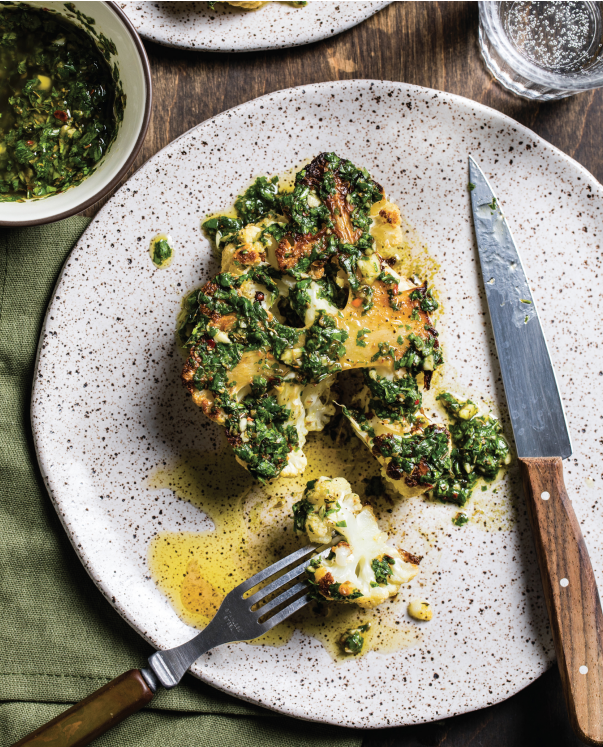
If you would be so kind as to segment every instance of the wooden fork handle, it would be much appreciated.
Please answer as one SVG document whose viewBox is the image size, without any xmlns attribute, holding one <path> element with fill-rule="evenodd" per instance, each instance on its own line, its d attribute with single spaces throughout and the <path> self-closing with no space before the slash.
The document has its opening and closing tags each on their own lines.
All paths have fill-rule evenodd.
<svg viewBox="0 0 603 747">
<path fill-rule="evenodd" d="M 560 673 L 570 720 L 577 735 L 589 745 L 603 745 L 603 615 L 594 575 L 583 536 L 564 485 L 562 459 L 557 458 L 530 458 L 520 460 L 528 510 L 537 552 L 545 598 L 550 619 Z"/>
<path fill-rule="evenodd" d="M 82 747 L 150 702 L 154 695 L 139 670 L 133 669 L 116 678 L 62 714 L 14 744 L 13 747 Z"/>
</svg>

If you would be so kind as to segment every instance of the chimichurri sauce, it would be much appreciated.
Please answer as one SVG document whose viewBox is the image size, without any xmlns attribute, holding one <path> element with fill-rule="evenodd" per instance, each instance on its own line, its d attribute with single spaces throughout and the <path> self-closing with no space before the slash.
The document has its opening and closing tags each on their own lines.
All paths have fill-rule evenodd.
<svg viewBox="0 0 603 747">
<path fill-rule="evenodd" d="M 82 182 L 93 170 L 111 144 L 117 132 L 117 118 L 115 112 L 115 86 L 110 68 L 88 35 L 68 22 L 47 11 L 20 7 L 0 7 L 0 201 L 20 201 L 61 192 Z"/>
</svg>

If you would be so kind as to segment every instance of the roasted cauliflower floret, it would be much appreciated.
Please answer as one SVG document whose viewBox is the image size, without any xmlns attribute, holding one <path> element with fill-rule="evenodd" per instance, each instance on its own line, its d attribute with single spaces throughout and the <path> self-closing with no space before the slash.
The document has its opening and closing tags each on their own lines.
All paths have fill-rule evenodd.
<svg viewBox="0 0 603 747">
<path fill-rule="evenodd" d="M 309 580 L 319 598 L 330 601 L 353 602 L 363 607 L 374 607 L 396 594 L 403 583 L 408 583 L 417 573 L 420 559 L 396 548 L 387 543 L 387 534 L 379 529 L 376 518 L 371 507 L 362 505 L 358 496 L 352 492 L 350 484 L 343 478 L 322 477 L 308 483 L 302 500 L 294 505 L 294 523 L 297 530 L 306 532 L 312 542 L 329 542 L 334 532 L 341 537 L 341 541 L 334 545 L 326 558 L 315 558 L 309 565 L 307 571 Z"/>
<path fill-rule="evenodd" d="M 222 272 L 229 272 L 236 276 L 245 273 L 250 266 L 264 263 L 274 256 L 277 244 L 273 235 L 266 231 L 270 226 L 280 226 L 287 222 L 282 216 L 268 216 L 255 223 L 246 225 L 237 232 L 229 235 L 216 235 L 216 245 L 222 251 L 221 268 Z M 219 247 L 222 240 L 226 241 L 223 247 Z"/>
<path fill-rule="evenodd" d="M 317 384 L 308 384 L 303 390 L 301 394 L 301 398 L 305 411 L 305 427 L 308 432 L 313 431 L 322 431 L 336 412 L 335 406 L 329 401 L 330 395 L 330 388 L 335 380 L 335 376 L 329 376 Z"/>
<path fill-rule="evenodd" d="M 340 508 L 344 498 L 349 498 L 350 505 L 358 509 L 362 508 L 358 496 L 352 492 L 349 482 L 343 478 L 330 479 L 322 476 L 317 480 L 308 482 L 302 499 L 293 506 L 295 530 L 300 533 L 306 532 L 311 542 L 320 543 L 330 542 L 335 526 L 332 517 Z"/>
</svg>

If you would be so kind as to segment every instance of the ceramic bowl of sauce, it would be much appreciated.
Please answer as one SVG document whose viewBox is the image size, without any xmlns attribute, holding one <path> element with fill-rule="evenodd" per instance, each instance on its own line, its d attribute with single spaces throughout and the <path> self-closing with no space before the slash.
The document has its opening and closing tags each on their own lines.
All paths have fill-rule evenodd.
<svg viewBox="0 0 603 747">
<path fill-rule="evenodd" d="M 6 43 L 0 44 L 0 225 L 21 226 L 48 223 L 80 212 L 100 199 L 119 183 L 136 157 L 147 131 L 152 101 L 150 69 L 145 50 L 134 28 L 119 7 L 114 2 L 77 2 L 59 3 L 30 2 L 0 5 L 0 36 Z"/>
</svg>

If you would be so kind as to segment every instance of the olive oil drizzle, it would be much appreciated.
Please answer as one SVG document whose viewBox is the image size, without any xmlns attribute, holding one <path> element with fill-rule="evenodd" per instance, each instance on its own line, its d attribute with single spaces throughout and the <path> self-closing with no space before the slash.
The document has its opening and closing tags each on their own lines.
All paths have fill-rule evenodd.
<svg viewBox="0 0 603 747">
<path fill-rule="evenodd" d="M 354 440 L 342 446 L 335 446 L 327 434 L 315 434 L 307 444 L 308 466 L 303 476 L 298 478 L 281 478 L 274 484 L 261 486 L 238 464 L 226 443 L 220 452 L 189 453 L 172 466 L 156 469 L 147 482 L 150 489 L 170 489 L 179 497 L 202 509 L 212 520 L 215 529 L 197 532 L 160 532 L 151 541 L 148 558 L 151 574 L 183 622 L 198 628 L 204 628 L 215 614 L 225 594 L 246 578 L 305 542 L 293 532 L 291 505 L 300 498 L 307 481 L 323 474 L 343 476 L 360 489 L 380 473 L 378 463 L 368 458 L 363 444 Z M 346 630 L 370 623 L 362 653 L 373 651 L 384 653 L 414 645 L 422 639 L 424 630 L 405 619 L 407 589 L 397 598 L 369 611 L 353 605 L 330 605 L 326 617 L 314 609 L 309 609 L 286 621 L 252 644 L 278 646 L 288 642 L 296 629 L 319 641 L 336 661 L 359 657 L 343 653 L 339 640 Z M 386 496 L 371 499 L 378 515 L 385 517 L 382 527 L 401 542 L 405 523 L 391 507 L 391 500 Z M 412 544 L 413 550 L 430 551 L 417 532 L 419 546 Z"/>
</svg>

